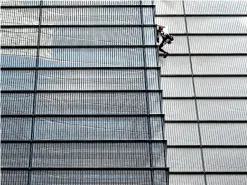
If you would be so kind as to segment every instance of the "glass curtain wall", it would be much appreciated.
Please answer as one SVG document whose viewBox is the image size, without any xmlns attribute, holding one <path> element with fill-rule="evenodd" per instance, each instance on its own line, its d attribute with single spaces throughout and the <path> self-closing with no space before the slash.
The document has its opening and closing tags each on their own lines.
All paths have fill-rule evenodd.
<svg viewBox="0 0 247 185">
<path fill-rule="evenodd" d="M 161 104 L 162 96 L 159 79 L 160 71 L 157 59 L 158 55 L 155 44 L 156 30 L 154 23 L 154 6 L 151 1 L 44 1 L 2 1 L 2 53 L 1 57 L 2 67 L 2 185 L 72 184 L 141 185 L 163 185 L 168 183 L 166 163 L 166 143 L 163 136 L 164 118 Z"/>
</svg>

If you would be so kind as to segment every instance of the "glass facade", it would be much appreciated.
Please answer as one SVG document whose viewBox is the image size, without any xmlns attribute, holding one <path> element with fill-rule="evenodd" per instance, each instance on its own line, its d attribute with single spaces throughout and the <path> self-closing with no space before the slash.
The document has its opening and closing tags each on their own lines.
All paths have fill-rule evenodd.
<svg viewBox="0 0 247 185">
<path fill-rule="evenodd" d="M 164 138 L 164 116 L 161 105 L 162 97 L 162 92 L 160 88 L 160 69 L 158 65 L 158 55 L 155 44 L 156 38 L 156 28 L 154 20 L 155 7 L 152 1 L 52 1 L 48 0 L 34 1 L 2 1 L 2 53 L 1 57 L 2 65 L 2 174 L 1 185 L 35 185 L 39 184 L 68 185 L 76 184 L 135 185 L 161 185 L 168 184 L 168 169 L 166 165 L 166 142 Z"/>
<path fill-rule="evenodd" d="M 163 47 L 171 53 L 167 58 L 159 57 L 159 65 L 161 68 L 161 86 L 163 90 L 163 106 L 166 120 L 165 129 L 165 139 L 167 139 L 167 164 L 170 168 L 169 185 L 242 185 L 247 184 L 247 162 L 246 158 L 247 154 L 247 47 L 247 1 L 243 0 L 206 0 L 156 0 L 156 23 L 168 26 L 170 33 L 174 35 L 175 40 L 173 44 Z"/>
</svg>

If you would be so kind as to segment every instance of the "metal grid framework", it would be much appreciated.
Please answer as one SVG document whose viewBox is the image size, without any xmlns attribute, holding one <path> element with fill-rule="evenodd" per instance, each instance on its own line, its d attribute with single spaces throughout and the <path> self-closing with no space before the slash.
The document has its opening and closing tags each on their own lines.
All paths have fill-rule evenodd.
<svg viewBox="0 0 247 185">
<path fill-rule="evenodd" d="M 166 123 L 165 136 L 168 142 L 167 159 L 167 164 L 170 168 L 170 185 L 188 184 L 193 185 L 228 185 L 232 184 L 241 185 L 247 183 L 247 170 L 246 166 L 247 144 L 247 90 L 246 86 L 247 82 L 247 49 L 246 44 L 247 34 L 246 30 L 247 16 L 246 1 L 200 1 L 180 0 L 174 1 L 156 0 L 156 24 L 168 25 L 171 33 L 175 36 L 175 40 L 173 44 L 164 48 L 171 54 L 165 60 L 160 53 L 159 63 L 161 70 L 161 84 L 163 91 L 163 105 Z M 241 45 L 242 40 L 245 44 Z M 236 42 L 227 42 L 231 40 Z"/>
<path fill-rule="evenodd" d="M 166 144 L 163 133 L 164 115 L 162 111 L 162 93 L 160 89 L 160 70 L 157 59 L 158 55 L 155 43 L 156 28 L 154 24 L 154 6 L 152 1 L 4 1 L 2 5 L 2 59 L 3 63 L 2 72 L 3 83 L 2 98 L 3 102 L 2 121 L 2 185 L 11 183 L 20 185 L 43 184 L 104 184 L 159 185 L 168 184 L 168 169 L 166 165 Z M 57 16 L 62 17 L 60 21 Z"/>
</svg>

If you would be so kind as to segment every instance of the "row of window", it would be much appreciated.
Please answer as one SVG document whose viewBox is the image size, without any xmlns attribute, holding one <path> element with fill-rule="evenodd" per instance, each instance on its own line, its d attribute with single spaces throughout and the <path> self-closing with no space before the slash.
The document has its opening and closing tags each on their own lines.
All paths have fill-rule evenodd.
<svg viewBox="0 0 247 185">
<path fill-rule="evenodd" d="M 161 114 L 160 99 L 160 92 L 145 93 L 147 92 L 130 92 L 126 93 L 118 92 L 111 93 L 105 92 L 96 92 L 92 93 L 36 93 L 36 114 L 121 114 L 145 114 L 149 113 L 154 114 Z M 13 114 L 33 114 L 33 99 L 34 101 L 33 93 L 2 93 L 2 114 L 12 115 Z"/>
<path fill-rule="evenodd" d="M 163 120 L 161 117 L 92 117 L 44 117 L 38 118 L 38 117 L 33 120 L 32 118 L 2 118 L 2 140 L 30 140 L 32 134 L 35 141 L 36 140 L 148 140 L 150 139 L 155 140 L 162 140 Z M 33 125 L 33 134 L 31 133 Z"/>
</svg>

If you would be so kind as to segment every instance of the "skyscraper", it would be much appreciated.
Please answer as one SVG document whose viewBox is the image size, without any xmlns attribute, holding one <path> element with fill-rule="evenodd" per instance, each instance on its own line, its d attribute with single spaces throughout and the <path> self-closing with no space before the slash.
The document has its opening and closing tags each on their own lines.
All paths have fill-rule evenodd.
<svg viewBox="0 0 247 185">
<path fill-rule="evenodd" d="M 168 169 L 166 165 L 166 144 L 163 134 L 164 116 L 161 110 L 162 95 L 159 83 L 158 53 L 155 45 L 156 39 L 156 27 L 154 23 L 154 6 L 151 1 L 5 1 L 2 5 L 2 88 L 2 185 L 16 184 L 20 185 L 57 184 L 65 184 L 136 185 L 162 185 L 168 182 Z"/>
</svg>

